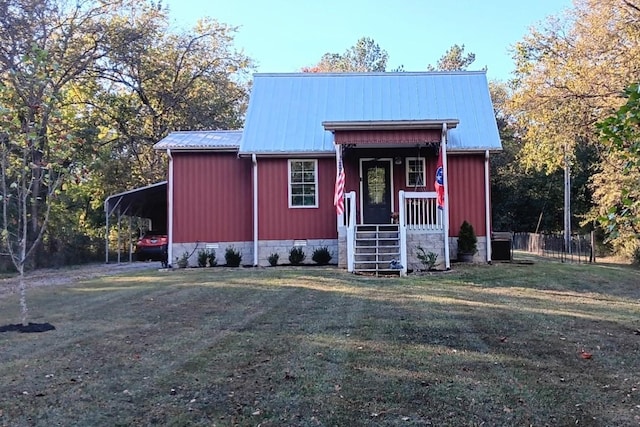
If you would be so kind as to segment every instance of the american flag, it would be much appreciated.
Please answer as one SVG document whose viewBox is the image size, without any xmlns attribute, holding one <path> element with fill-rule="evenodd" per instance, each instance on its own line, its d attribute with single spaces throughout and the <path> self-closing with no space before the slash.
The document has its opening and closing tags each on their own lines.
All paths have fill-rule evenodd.
<svg viewBox="0 0 640 427">
<path fill-rule="evenodd" d="M 343 166 L 342 159 L 339 159 L 338 164 L 337 176 L 336 177 L 334 195 L 334 205 L 336 208 L 336 214 L 339 216 L 343 214 L 344 210 L 344 195 L 345 175 Z"/>
</svg>

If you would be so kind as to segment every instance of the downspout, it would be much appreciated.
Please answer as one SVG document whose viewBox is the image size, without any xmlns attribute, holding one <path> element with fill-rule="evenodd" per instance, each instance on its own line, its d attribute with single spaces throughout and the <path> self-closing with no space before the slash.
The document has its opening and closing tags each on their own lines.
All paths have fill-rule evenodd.
<svg viewBox="0 0 640 427">
<path fill-rule="evenodd" d="M 451 266 L 450 259 L 449 236 L 449 196 L 448 171 L 447 148 L 446 146 L 447 142 L 447 124 L 443 123 L 442 127 L 441 146 L 442 153 L 443 173 L 444 197 L 443 224 L 444 241 L 445 263 L 445 269 L 450 270 Z"/>
<path fill-rule="evenodd" d="M 257 157 L 255 153 L 252 154 L 253 174 L 253 229 L 254 233 L 253 252 L 254 256 L 253 265 L 258 267 L 258 170 Z"/>
<path fill-rule="evenodd" d="M 173 244 L 173 226 L 174 204 L 174 171 L 173 158 L 170 149 L 167 149 L 167 154 L 169 158 L 168 186 L 168 237 L 167 260 L 169 266 L 173 258 L 173 252 L 172 248 Z"/>
<path fill-rule="evenodd" d="M 489 156 L 489 152 L 487 149 L 485 152 L 485 168 L 484 172 L 485 184 L 485 213 L 486 255 L 487 263 L 491 264 L 492 260 L 491 245 L 491 233 L 490 226 L 491 228 L 490 213 L 491 213 L 490 206 L 490 195 Z"/>
</svg>

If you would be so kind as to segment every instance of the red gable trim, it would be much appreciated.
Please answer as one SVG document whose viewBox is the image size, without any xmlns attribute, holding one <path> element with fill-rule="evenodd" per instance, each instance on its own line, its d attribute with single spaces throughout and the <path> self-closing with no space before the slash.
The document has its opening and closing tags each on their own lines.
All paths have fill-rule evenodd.
<svg viewBox="0 0 640 427">
<path fill-rule="evenodd" d="M 395 143 L 399 144 L 406 143 L 439 143 L 441 140 L 441 130 L 435 129 L 413 129 L 411 130 L 357 130 L 335 131 L 334 140 L 335 144 L 384 144 Z"/>
</svg>

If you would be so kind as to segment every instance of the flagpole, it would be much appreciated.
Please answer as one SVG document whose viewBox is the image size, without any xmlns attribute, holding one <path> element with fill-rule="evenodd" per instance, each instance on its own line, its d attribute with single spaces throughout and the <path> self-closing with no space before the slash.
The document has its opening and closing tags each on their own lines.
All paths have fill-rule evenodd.
<svg viewBox="0 0 640 427">
<path fill-rule="evenodd" d="M 447 123 L 443 123 L 442 127 L 441 144 L 443 174 L 444 196 L 443 223 L 444 250 L 445 256 L 445 269 L 449 271 L 451 267 L 450 262 L 449 233 L 449 195 L 448 191 L 449 187 L 448 182 L 448 172 L 447 149 L 446 143 L 447 137 Z"/>
</svg>

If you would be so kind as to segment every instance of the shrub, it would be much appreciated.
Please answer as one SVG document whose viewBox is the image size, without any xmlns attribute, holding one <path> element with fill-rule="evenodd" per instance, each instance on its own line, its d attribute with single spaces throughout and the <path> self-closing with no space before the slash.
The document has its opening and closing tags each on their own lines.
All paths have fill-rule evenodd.
<svg viewBox="0 0 640 427">
<path fill-rule="evenodd" d="M 289 252 L 289 262 L 293 265 L 300 265 L 305 260 L 306 256 L 302 248 L 300 247 L 292 247 L 290 251 Z"/>
<path fill-rule="evenodd" d="M 423 265 L 427 271 L 433 270 L 437 262 L 438 255 L 432 252 L 426 252 L 421 246 L 417 246 L 417 251 L 416 255 Z"/>
<path fill-rule="evenodd" d="M 312 260 L 318 264 L 319 265 L 327 265 L 333 257 L 326 246 L 324 247 L 316 248 L 313 253 L 312 256 Z"/>
<path fill-rule="evenodd" d="M 477 251 L 477 238 L 474 230 L 472 225 L 465 220 L 461 225 L 458 236 L 458 254 L 475 254 Z"/>
<path fill-rule="evenodd" d="M 271 266 L 276 266 L 278 262 L 279 258 L 279 254 L 277 253 L 273 253 L 268 257 L 268 261 Z"/>
<path fill-rule="evenodd" d="M 206 267 L 207 265 L 208 260 L 209 256 L 209 252 L 206 250 L 200 250 L 198 253 L 197 258 L 197 262 L 199 267 Z"/>
<path fill-rule="evenodd" d="M 225 253 L 225 257 L 226 265 L 229 267 L 239 267 L 241 262 L 242 256 L 240 252 L 233 247 L 227 247 Z"/>
<path fill-rule="evenodd" d="M 189 263 L 188 258 L 189 260 L 189 253 L 185 251 L 181 257 L 176 257 L 176 265 L 180 268 L 184 268 L 188 267 Z"/>
<path fill-rule="evenodd" d="M 215 267 L 217 264 L 216 253 L 213 249 L 209 251 L 208 254 L 207 260 L 210 267 Z"/>
</svg>

